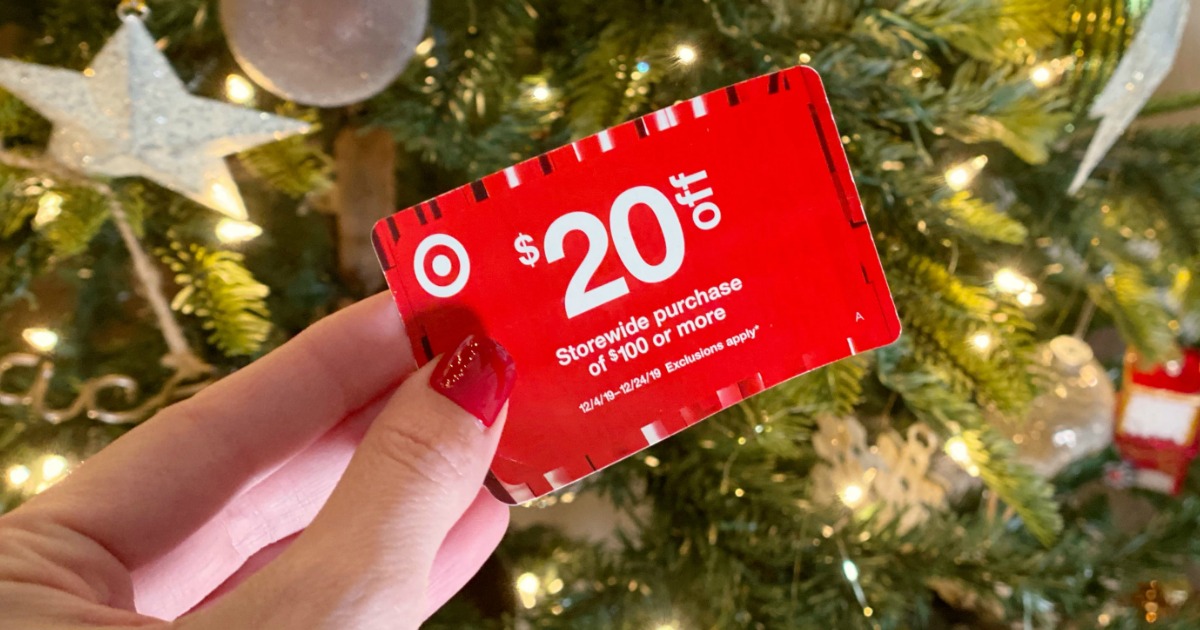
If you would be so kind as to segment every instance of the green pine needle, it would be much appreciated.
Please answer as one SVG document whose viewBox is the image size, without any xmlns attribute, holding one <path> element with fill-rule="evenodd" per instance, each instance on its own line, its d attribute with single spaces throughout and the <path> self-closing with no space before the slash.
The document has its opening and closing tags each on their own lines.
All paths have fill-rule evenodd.
<svg viewBox="0 0 1200 630">
<path fill-rule="evenodd" d="M 292 136 L 280 141 L 263 145 L 239 154 L 239 159 L 251 173 L 262 180 L 272 188 L 290 197 L 298 199 L 310 194 L 318 194 L 332 187 L 332 158 L 318 147 L 310 137 L 318 131 L 315 112 L 294 107 L 279 108 L 277 114 L 306 121 L 313 125 L 312 131 L 306 136 Z"/>
<path fill-rule="evenodd" d="M 208 340 L 229 357 L 253 355 L 260 351 L 271 329 L 270 314 L 266 301 L 270 289 L 254 279 L 253 275 L 243 265 L 244 258 L 241 253 L 226 251 L 212 251 L 198 244 L 186 246 L 175 241 L 168 252 L 162 252 L 161 256 L 175 274 L 175 281 L 181 288 L 172 301 L 172 307 L 182 313 L 200 318 L 204 329 L 209 331 Z"/>
</svg>

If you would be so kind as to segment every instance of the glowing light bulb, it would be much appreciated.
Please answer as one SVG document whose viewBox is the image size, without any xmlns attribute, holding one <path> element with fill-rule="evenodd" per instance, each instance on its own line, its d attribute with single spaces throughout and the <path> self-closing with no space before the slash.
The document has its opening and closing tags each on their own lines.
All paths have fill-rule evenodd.
<svg viewBox="0 0 1200 630">
<path fill-rule="evenodd" d="M 859 571 L 856 565 L 850 559 L 844 559 L 842 565 L 842 570 L 847 579 L 852 582 L 856 582 L 859 577 Z"/>
<path fill-rule="evenodd" d="M 68 462 L 65 457 L 58 455 L 50 455 L 45 457 L 42 463 L 42 478 L 46 481 L 51 481 L 59 478 L 68 470 Z"/>
<path fill-rule="evenodd" d="M 47 191 L 39 199 L 38 206 L 38 210 L 33 220 L 33 227 L 40 228 L 53 221 L 58 218 L 62 210 L 63 197 L 59 194 L 52 191 Z"/>
<path fill-rule="evenodd" d="M 1027 291 L 1023 291 L 1017 295 L 1017 300 L 1020 305 L 1028 307 L 1034 303 L 1034 293 Z"/>
<path fill-rule="evenodd" d="M 540 579 L 533 573 L 527 572 L 520 575 L 516 581 L 516 587 L 519 598 L 524 608 L 531 609 L 535 607 L 537 602 L 536 596 L 541 586 Z"/>
<path fill-rule="evenodd" d="M 422 56 L 428 54 L 433 48 L 435 43 L 434 39 L 431 37 L 422 41 L 415 49 L 415 53 Z"/>
<path fill-rule="evenodd" d="M 989 159 L 985 156 L 981 155 L 961 164 L 955 166 L 947 170 L 944 175 L 946 183 L 952 190 L 959 191 L 964 190 L 975 178 L 987 163 Z"/>
<path fill-rule="evenodd" d="M 1015 294 L 1030 290 L 1032 283 L 1029 279 L 1013 269 L 1005 267 L 1000 269 L 994 274 L 993 279 L 994 286 L 999 290 L 1005 293 Z"/>
<path fill-rule="evenodd" d="M 6 477 L 10 485 L 15 487 L 19 487 L 26 483 L 31 478 L 31 472 L 29 468 L 23 465 L 16 465 L 9 468 L 6 472 Z"/>
<path fill-rule="evenodd" d="M 639 61 L 635 67 L 636 71 L 644 74 L 650 70 L 651 66 L 648 62 L 644 61 Z"/>
<path fill-rule="evenodd" d="M 237 74 L 230 74 L 225 81 L 225 93 L 229 101 L 239 104 L 248 104 L 254 101 L 256 94 L 256 88 L 249 80 L 242 76 Z"/>
<path fill-rule="evenodd" d="M 649 467 L 654 468 L 658 467 L 661 463 L 659 459 L 651 455 L 649 455 L 644 458 L 644 463 Z"/>
<path fill-rule="evenodd" d="M 862 487 L 856 484 L 852 484 L 845 487 L 840 494 L 843 501 L 847 506 L 853 507 L 860 503 L 864 497 L 864 491 Z"/>
<path fill-rule="evenodd" d="M 978 350 L 982 352 L 989 350 L 993 346 L 994 341 L 991 335 L 985 332 L 981 332 L 973 336 L 970 343 Z"/>
<path fill-rule="evenodd" d="M 520 575 L 516 582 L 517 589 L 521 594 L 528 595 L 533 595 L 537 593 L 540 587 L 540 579 L 533 573 L 527 572 Z"/>
<path fill-rule="evenodd" d="M 233 244 L 245 242 L 255 239 L 263 233 L 262 228 L 251 222 L 235 220 L 227 218 L 223 218 L 217 225 L 214 231 L 218 239 L 222 242 L 228 244 Z"/>
<path fill-rule="evenodd" d="M 1033 84 L 1038 87 L 1045 87 L 1052 83 L 1055 77 L 1054 73 L 1050 66 L 1043 64 L 1034 68 L 1030 74 L 1030 79 Z"/>
<path fill-rule="evenodd" d="M 547 587 L 547 592 L 552 595 L 559 593 L 563 589 L 564 583 L 562 579 L 556 578 L 549 583 Z"/>
<path fill-rule="evenodd" d="M 545 102 L 549 100 L 552 94 L 550 88 L 543 84 L 539 84 L 530 90 L 530 95 L 532 99 L 538 102 Z"/>
<path fill-rule="evenodd" d="M 673 623 L 664 623 L 655 627 L 655 630 L 678 630 L 677 626 Z"/>
<path fill-rule="evenodd" d="M 59 336 L 55 331 L 45 328 L 34 327 L 25 329 L 22 333 L 24 340 L 37 350 L 41 352 L 50 352 L 54 350 L 59 341 Z"/>
<path fill-rule="evenodd" d="M 695 47 L 688 44 L 680 44 L 675 49 L 674 53 L 677 60 L 684 65 L 689 65 L 695 62 L 698 57 L 698 53 Z"/>
<path fill-rule="evenodd" d="M 947 171 L 945 177 L 947 183 L 953 190 L 961 190 L 967 186 L 971 180 L 971 175 L 965 167 L 961 166 L 957 166 Z"/>
<path fill-rule="evenodd" d="M 961 465 L 967 465 L 971 464 L 969 449 L 965 441 L 960 437 L 955 436 L 949 439 L 945 446 L 945 451 L 950 458 Z"/>
</svg>

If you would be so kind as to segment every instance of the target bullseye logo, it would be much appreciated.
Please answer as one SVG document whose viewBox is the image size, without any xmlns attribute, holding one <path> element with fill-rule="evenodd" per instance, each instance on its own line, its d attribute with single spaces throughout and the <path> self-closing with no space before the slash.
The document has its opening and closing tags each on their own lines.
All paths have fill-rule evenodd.
<svg viewBox="0 0 1200 630">
<path fill-rule="evenodd" d="M 442 298 L 452 297 L 460 292 L 465 286 L 469 278 L 470 270 L 470 260 L 466 250 L 460 241 L 446 234 L 433 234 L 424 239 L 416 249 L 413 264 L 414 274 L 420 286 L 432 296 Z"/>
</svg>

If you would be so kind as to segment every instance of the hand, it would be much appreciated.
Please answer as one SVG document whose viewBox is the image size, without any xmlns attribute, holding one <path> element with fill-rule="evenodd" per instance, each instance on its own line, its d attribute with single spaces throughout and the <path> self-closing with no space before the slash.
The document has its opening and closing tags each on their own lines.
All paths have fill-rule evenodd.
<svg viewBox="0 0 1200 630">
<path fill-rule="evenodd" d="M 458 350 L 416 372 L 409 342 L 387 295 L 378 295 L 321 321 L 273 353 L 144 423 L 91 459 L 63 481 L 0 519 L 0 629 L 168 626 L 201 629 L 414 628 L 464 585 L 493 551 L 508 525 L 508 509 L 480 488 L 501 433 L 514 376 L 512 361 L 498 343 L 471 337 Z"/>
</svg>

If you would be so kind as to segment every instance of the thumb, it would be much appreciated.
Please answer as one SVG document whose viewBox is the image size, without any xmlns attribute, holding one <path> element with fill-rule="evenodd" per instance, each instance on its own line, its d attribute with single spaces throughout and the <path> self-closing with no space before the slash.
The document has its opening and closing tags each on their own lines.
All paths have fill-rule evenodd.
<svg viewBox="0 0 1200 630">
<path fill-rule="evenodd" d="M 311 525 L 281 557 L 200 616 L 214 616 L 215 627 L 330 627 L 376 628 L 415 627 L 424 619 L 426 585 L 438 550 L 450 530 L 476 499 L 497 446 L 515 377 L 514 363 L 504 348 L 490 338 L 471 336 L 454 351 L 415 373 L 395 392 L 369 430 L 338 485 Z M 486 553 L 475 561 L 482 564 Z"/>
</svg>

